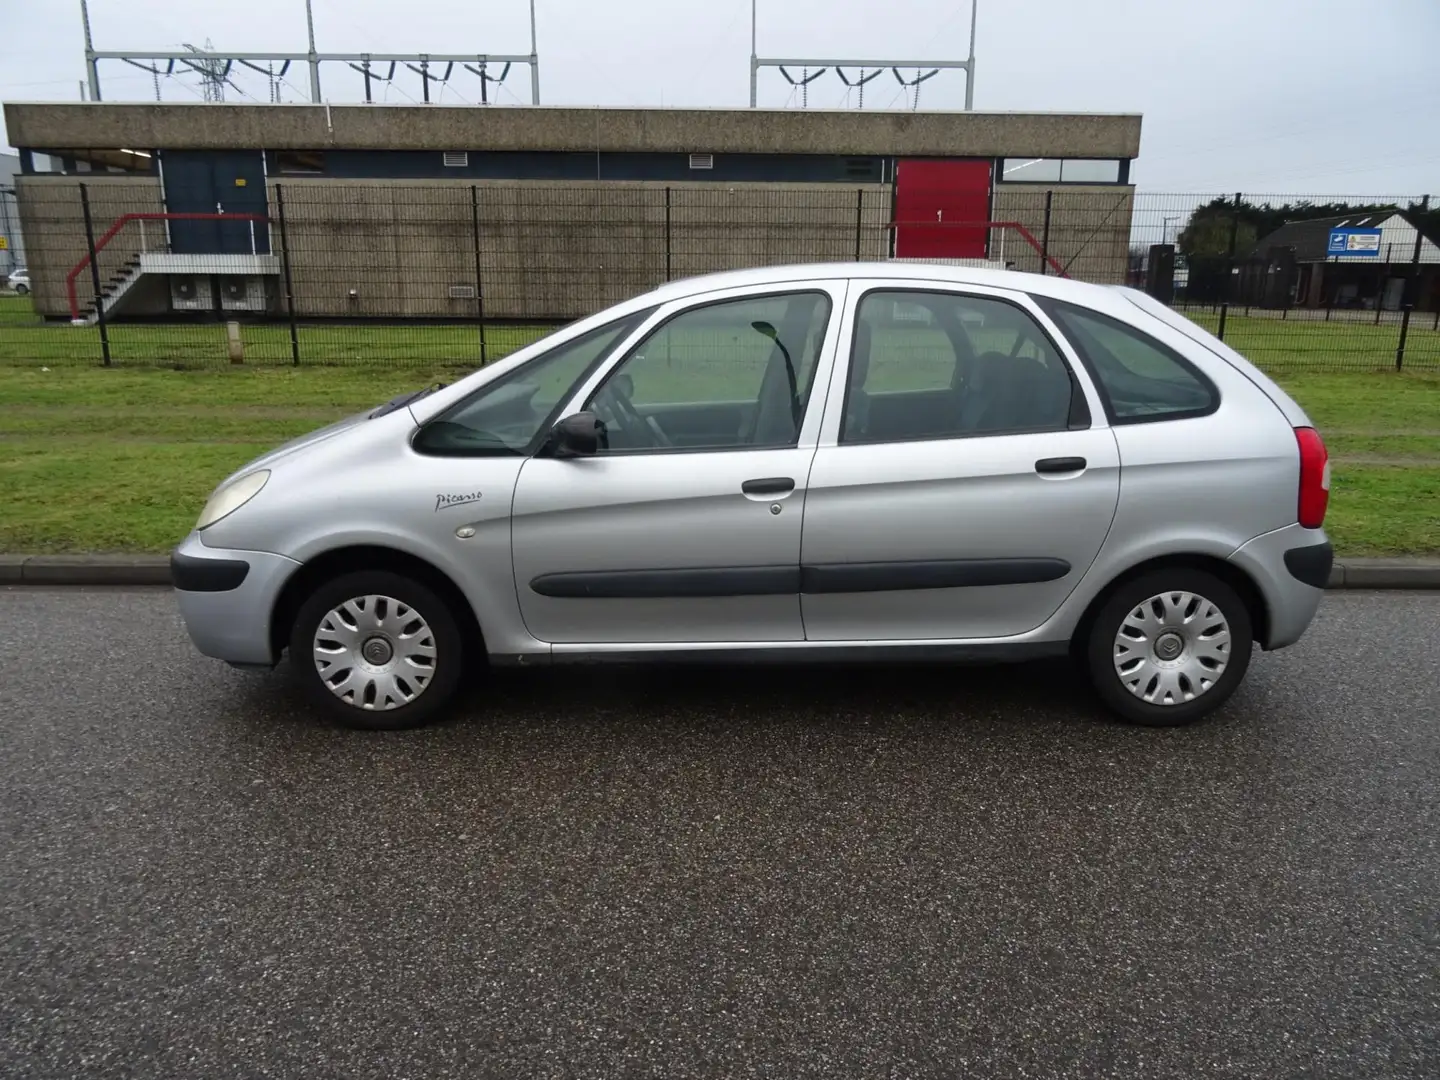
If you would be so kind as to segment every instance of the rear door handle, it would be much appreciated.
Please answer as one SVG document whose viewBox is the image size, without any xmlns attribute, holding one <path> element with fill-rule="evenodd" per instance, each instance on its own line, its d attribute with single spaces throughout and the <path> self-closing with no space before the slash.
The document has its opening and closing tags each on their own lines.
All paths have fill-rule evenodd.
<svg viewBox="0 0 1440 1080">
<path fill-rule="evenodd" d="M 757 478 L 742 482 L 742 492 L 747 495 L 771 495 L 786 494 L 794 490 L 795 482 L 792 478 L 784 477 L 773 477 L 769 478 Z"/>
<path fill-rule="evenodd" d="M 1070 457 L 1056 457 L 1040 459 L 1035 464 L 1035 472 L 1042 474 L 1051 474 L 1083 471 L 1087 466 L 1087 461 L 1084 457 L 1072 456 Z"/>
</svg>

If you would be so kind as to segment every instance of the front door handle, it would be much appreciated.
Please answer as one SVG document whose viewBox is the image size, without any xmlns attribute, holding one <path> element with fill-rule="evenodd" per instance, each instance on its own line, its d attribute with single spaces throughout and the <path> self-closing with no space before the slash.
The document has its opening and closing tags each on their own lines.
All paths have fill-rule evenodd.
<svg viewBox="0 0 1440 1080">
<path fill-rule="evenodd" d="M 1035 472 L 1042 474 L 1051 474 L 1083 471 L 1087 466 L 1087 461 L 1084 457 L 1072 456 L 1070 457 L 1056 457 L 1040 459 L 1035 464 Z"/>
<path fill-rule="evenodd" d="M 787 494 L 795 489 L 795 482 L 792 478 L 784 477 L 772 477 L 747 480 L 742 483 L 742 492 L 747 495 L 772 495 Z"/>
</svg>

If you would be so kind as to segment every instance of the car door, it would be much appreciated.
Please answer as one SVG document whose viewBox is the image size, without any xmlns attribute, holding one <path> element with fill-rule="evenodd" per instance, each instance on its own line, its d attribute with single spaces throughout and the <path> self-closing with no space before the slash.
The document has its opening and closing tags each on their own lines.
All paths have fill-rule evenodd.
<svg viewBox="0 0 1440 1080">
<path fill-rule="evenodd" d="M 850 303 L 807 494 L 802 552 L 802 607 L 807 639 L 833 641 L 968 639 L 1013 636 L 1038 626 L 1055 611 L 1094 561 L 1114 517 L 1119 491 L 1119 454 L 1094 389 L 1043 313 L 1025 295 L 991 288 L 852 281 Z"/>
<path fill-rule="evenodd" d="M 620 356 L 593 375 L 564 411 L 592 410 L 606 425 L 608 444 L 592 455 L 562 459 L 541 454 L 526 461 L 517 482 L 512 513 L 514 578 L 526 627 L 539 640 L 564 644 L 638 644 L 791 641 L 803 639 L 798 590 L 802 513 L 823 403 L 812 390 L 818 381 L 823 394 L 844 295 L 843 281 L 727 291 L 671 304 Z"/>
</svg>

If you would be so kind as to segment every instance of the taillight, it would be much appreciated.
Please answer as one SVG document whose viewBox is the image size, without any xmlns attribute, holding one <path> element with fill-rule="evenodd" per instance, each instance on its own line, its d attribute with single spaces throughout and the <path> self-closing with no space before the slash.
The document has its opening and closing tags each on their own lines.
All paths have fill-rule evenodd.
<svg viewBox="0 0 1440 1080">
<path fill-rule="evenodd" d="M 1321 528 L 1327 509 L 1330 484 L 1330 470 L 1327 451 L 1319 434 L 1314 428 L 1298 427 L 1295 431 L 1300 453 L 1300 470 L 1298 508 L 1298 520 L 1300 525 L 1307 528 Z"/>
</svg>

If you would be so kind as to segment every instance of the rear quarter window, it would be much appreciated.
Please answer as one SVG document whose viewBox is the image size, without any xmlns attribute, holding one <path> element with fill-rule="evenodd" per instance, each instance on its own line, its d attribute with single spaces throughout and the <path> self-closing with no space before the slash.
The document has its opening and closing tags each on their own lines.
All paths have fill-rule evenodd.
<svg viewBox="0 0 1440 1080">
<path fill-rule="evenodd" d="M 1044 305 L 1077 350 L 1099 387 L 1112 423 L 1119 424 L 1179 419 L 1207 415 L 1219 407 L 1219 393 L 1213 383 L 1189 360 L 1139 329 L 1098 312 L 1057 301 L 1049 301 Z"/>
</svg>

